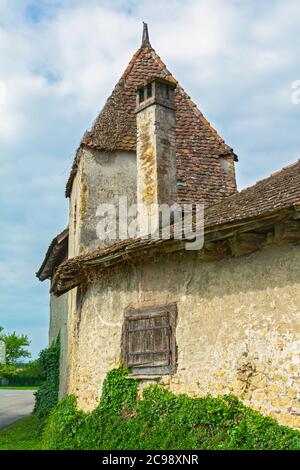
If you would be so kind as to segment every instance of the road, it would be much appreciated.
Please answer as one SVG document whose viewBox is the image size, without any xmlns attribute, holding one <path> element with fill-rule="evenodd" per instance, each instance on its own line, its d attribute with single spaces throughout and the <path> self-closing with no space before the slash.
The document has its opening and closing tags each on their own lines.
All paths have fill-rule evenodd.
<svg viewBox="0 0 300 470">
<path fill-rule="evenodd" d="M 34 405 L 34 392 L 29 390 L 0 390 L 0 429 L 1 429 L 11 424 L 15 421 L 32 413 Z"/>
</svg>

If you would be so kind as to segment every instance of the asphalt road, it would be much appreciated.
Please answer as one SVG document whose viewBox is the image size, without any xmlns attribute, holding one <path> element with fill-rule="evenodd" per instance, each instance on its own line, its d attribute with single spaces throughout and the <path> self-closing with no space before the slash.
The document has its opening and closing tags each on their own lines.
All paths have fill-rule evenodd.
<svg viewBox="0 0 300 470">
<path fill-rule="evenodd" d="M 33 410 L 34 404 L 34 392 L 29 390 L 0 390 L 0 429 L 1 429 L 11 424 L 15 421 L 26 416 L 31 414 Z"/>
</svg>

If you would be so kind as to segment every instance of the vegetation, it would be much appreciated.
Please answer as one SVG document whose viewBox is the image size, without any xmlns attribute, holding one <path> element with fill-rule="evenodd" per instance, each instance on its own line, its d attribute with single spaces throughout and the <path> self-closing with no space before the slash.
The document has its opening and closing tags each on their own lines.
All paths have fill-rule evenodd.
<svg viewBox="0 0 300 470">
<path fill-rule="evenodd" d="M 0 386 L 0 390 L 37 390 L 40 388 L 37 386 Z"/>
<path fill-rule="evenodd" d="M 38 418 L 35 416 L 29 416 L 18 421 L 6 428 L 0 432 L 0 450 L 37 450 L 42 448 L 42 437 L 39 431 L 38 426 Z"/>
<path fill-rule="evenodd" d="M 48 378 L 42 387 L 42 393 L 37 393 L 36 411 L 34 415 L 19 421 L 0 433 L 0 449 L 69 449 L 134 450 L 143 449 L 166 450 L 170 449 L 253 450 L 289 450 L 300 449 L 300 432 L 280 425 L 275 420 L 263 416 L 244 405 L 238 398 L 231 396 L 192 398 L 185 395 L 176 395 L 161 386 L 151 386 L 144 390 L 142 397 L 138 398 L 137 381 L 128 377 L 128 371 L 122 367 L 111 371 L 104 380 L 102 396 L 98 406 L 92 413 L 85 413 L 76 409 L 76 400 L 74 396 L 69 396 L 58 403 L 57 396 L 58 384 L 59 340 L 49 348 L 43 351 L 41 356 Z"/>
<path fill-rule="evenodd" d="M 16 387 L 37 387 L 45 380 L 45 376 L 42 369 L 41 364 L 39 360 L 35 360 L 21 366 L 12 365 L 0 365 L 0 380 L 4 378 L 9 388 Z"/>
<path fill-rule="evenodd" d="M 36 393 L 36 398 L 35 411 L 33 415 L 20 420 L 0 432 L 0 450 L 35 450 L 43 448 L 42 435 L 42 430 L 48 415 L 58 402 L 59 368 L 60 342 L 59 337 L 50 347 L 41 351 L 38 361 L 33 361 L 21 369 L 17 370 L 16 366 L 4 366 L 7 373 L 19 375 L 29 373 L 39 377 L 43 383 Z M 34 387 L 12 387 L 20 389 L 31 389 Z"/>
<path fill-rule="evenodd" d="M 38 386 L 44 378 L 42 372 L 38 359 L 25 364 L 20 362 L 20 359 L 28 358 L 32 355 L 26 349 L 30 344 L 30 342 L 27 335 L 17 335 L 16 332 L 10 333 L 5 333 L 4 328 L 0 325 L 0 341 L 5 342 L 5 364 L 0 364 L 0 385 L 19 386 Z"/>
<path fill-rule="evenodd" d="M 51 412 L 44 431 L 44 447 L 51 449 L 103 449 L 108 450 L 125 449 L 153 449 L 157 450 L 176 449 L 206 449 L 219 450 L 230 449 L 253 450 L 268 449 L 272 450 L 289 449 L 300 449 L 300 433 L 287 427 L 279 425 L 275 420 L 263 416 L 247 407 L 237 398 L 233 396 L 194 398 L 183 395 L 176 395 L 159 386 L 151 386 L 143 391 L 143 399 L 137 399 L 137 381 L 128 378 L 126 369 L 120 368 L 109 373 L 104 383 L 100 404 L 91 414 L 76 410 L 76 398 L 70 396 L 61 401 Z"/>
<path fill-rule="evenodd" d="M 39 421 L 42 428 L 51 410 L 58 402 L 59 378 L 60 341 L 59 336 L 52 344 L 51 346 L 41 351 L 39 358 L 39 362 L 45 379 L 36 394 L 35 414 Z"/>
<path fill-rule="evenodd" d="M 4 341 L 5 345 L 6 353 L 6 363 L 9 365 L 14 364 L 21 358 L 28 358 L 32 355 L 25 349 L 31 344 L 27 335 L 18 335 L 14 332 L 9 334 L 4 332 L 4 328 L 0 325 L 0 340 Z"/>
</svg>

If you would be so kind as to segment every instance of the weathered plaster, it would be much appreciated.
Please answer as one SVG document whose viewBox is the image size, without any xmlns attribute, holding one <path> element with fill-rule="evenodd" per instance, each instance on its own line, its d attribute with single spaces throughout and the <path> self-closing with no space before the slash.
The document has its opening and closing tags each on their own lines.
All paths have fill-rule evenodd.
<svg viewBox="0 0 300 470">
<path fill-rule="evenodd" d="M 266 414 L 276 417 L 280 423 L 300 428 L 299 363 L 300 339 L 299 331 L 300 299 L 300 248 L 287 245 L 268 248 L 251 255 L 207 263 L 200 263 L 197 252 L 168 255 L 153 261 L 143 261 L 136 267 L 119 267 L 117 271 L 111 272 L 105 284 L 96 281 L 90 285 L 82 299 L 82 305 L 77 315 L 77 327 L 71 340 L 74 345 L 73 358 L 74 369 L 70 377 L 69 392 L 77 393 L 79 407 L 89 411 L 97 405 L 103 380 L 108 371 L 119 364 L 121 352 L 120 347 L 124 308 L 133 303 L 152 302 L 158 304 L 177 301 L 178 319 L 176 336 L 178 348 L 178 371 L 172 376 L 165 376 L 159 381 L 175 392 L 184 392 L 196 397 L 209 393 L 216 394 L 233 393 L 239 396 L 248 404 Z"/>
<path fill-rule="evenodd" d="M 69 213 L 69 258 L 85 253 L 114 242 L 114 240 L 104 242 L 97 237 L 96 228 L 99 219 L 96 215 L 97 207 L 102 203 L 111 203 L 116 204 L 120 196 L 127 196 L 128 206 L 136 202 L 136 156 L 134 152 L 127 152 L 117 151 L 110 154 L 88 149 L 82 149 L 82 156 L 80 160 L 78 170 L 74 179 L 70 198 Z M 67 341 L 69 354 L 68 365 L 68 375 L 72 376 L 74 365 L 74 354 L 72 350 L 76 350 L 76 342 L 72 339 L 77 336 L 78 322 L 78 301 L 77 288 L 68 293 L 68 324 L 69 336 Z M 71 383 L 68 389 L 72 389 Z"/>
<path fill-rule="evenodd" d="M 81 191 L 81 183 L 82 179 L 81 175 L 82 169 L 82 163 L 80 163 L 78 172 L 75 177 L 73 182 L 72 191 L 69 202 L 69 229 L 68 252 L 68 259 L 79 255 L 80 247 L 80 242 L 79 244 L 80 236 L 80 228 L 82 221 L 80 217 L 80 207 L 81 199 L 80 195 Z"/>
<path fill-rule="evenodd" d="M 84 149 L 83 153 L 73 185 L 70 201 L 70 214 L 69 258 L 71 257 L 91 251 L 97 248 L 105 246 L 114 242 L 116 240 L 109 240 L 105 242 L 97 236 L 96 228 L 100 217 L 96 216 L 96 212 L 99 204 L 113 204 L 117 206 L 120 197 L 127 196 L 128 206 L 136 203 L 136 156 L 134 152 L 127 152 L 119 151 L 109 154 L 93 150 Z M 76 222 L 74 221 L 76 211 Z"/>
<path fill-rule="evenodd" d="M 60 297 L 55 297 L 52 293 L 50 296 L 50 314 L 49 337 L 49 345 L 60 335 L 61 350 L 60 353 L 60 373 L 59 394 L 59 398 L 63 398 L 67 393 L 67 379 L 68 357 L 68 350 L 67 346 L 68 338 L 67 326 L 68 312 L 68 294 L 65 294 Z"/>
<path fill-rule="evenodd" d="M 137 196 L 138 202 L 146 205 L 157 204 L 172 204 L 176 199 L 177 184 L 176 179 L 176 158 L 175 135 L 175 111 L 159 104 L 154 103 L 137 113 Z"/>
</svg>

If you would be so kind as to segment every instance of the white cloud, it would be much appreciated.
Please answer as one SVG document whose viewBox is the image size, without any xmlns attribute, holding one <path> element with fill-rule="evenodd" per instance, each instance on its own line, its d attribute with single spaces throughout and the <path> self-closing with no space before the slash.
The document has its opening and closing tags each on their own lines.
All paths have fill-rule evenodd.
<svg viewBox="0 0 300 470">
<path fill-rule="evenodd" d="M 234 147 L 240 158 L 237 170 L 240 186 L 251 183 L 292 161 L 300 154 L 300 137 L 298 129 L 300 106 L 291 104 L 292 82 L 300 79 L 300 44 L 299 40 L 300 2 L 296 0 L 253 1 L 219 0 L 162 0 L 158 2 L 139 0 L 42 0 L 0 0 L 0 110 L 1 202 L 5 200 L 0 237 L 2 283 L 6 301 L 1 300 L 5 322 L 8 314 L 20 324 L 26 312 L 27 321 L 35 324 L 42 314 L 47 329 L 48 287 L 35 281 L 34 275 L 52 237 L 65 226 L 67 215 L 67 203 L 62 196 L 76 147 L 85 129 L 89 127 L 133 54 L 141 44 L 142 20 L 149 22 L 150 39 L 159 54 L 225 140 Z"/>
</svg>

